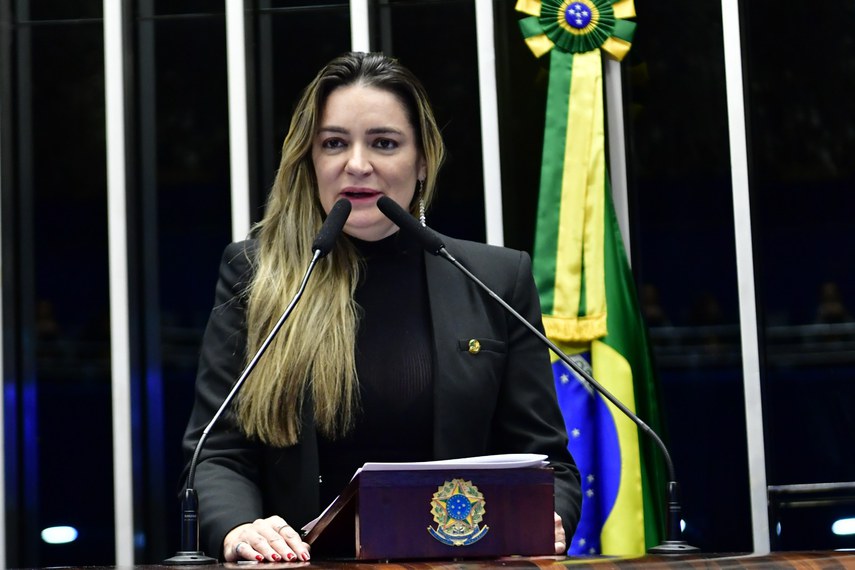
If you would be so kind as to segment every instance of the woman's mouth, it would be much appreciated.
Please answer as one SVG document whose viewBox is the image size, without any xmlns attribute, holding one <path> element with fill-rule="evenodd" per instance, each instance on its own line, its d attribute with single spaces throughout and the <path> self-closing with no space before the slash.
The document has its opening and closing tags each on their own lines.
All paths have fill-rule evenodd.
<svg viewBox="0 0 855 570">
<path fill-rule="evenodd" d="M 353 188 L 355 189 L 348 189 L 343 191 L 341 195 L 350 200 L 363 200 L 370 199 L 378 197 L 381 193 L 370 189 Z"/>
</svg>

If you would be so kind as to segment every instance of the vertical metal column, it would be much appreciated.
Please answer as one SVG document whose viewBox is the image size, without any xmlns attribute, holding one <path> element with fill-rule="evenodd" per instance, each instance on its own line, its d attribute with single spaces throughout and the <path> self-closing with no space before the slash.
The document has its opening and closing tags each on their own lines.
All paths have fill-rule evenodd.
<svg viewBox="0 0 855 570">
<path fill-rule="evenodd" d="M 232 239 L 236 242 L 247 238 L 250 227 L 249 164 L 247 102 L 246 91 L 247 80 L 246 69 L 246 47 L 244 13 L 244 0 L 226 0 L 227 71 L 228 83 L 229 133 L 232 225 Z"/>
<path fill-rule="evenodd" d="M 370 51 L 370 35 L 368 0 L 351 0 L 350 5 L 351 37 L 351 47 L 352 51 L 357 51 L 366 52 Z"/>
<path fill-rule="evenodd" d="M 109 256 L 110 318 L 114 493 L 116 560 L 118 566 L 132 566 L 134 562 L 133 494 L 130 377 L 130 351 L 126 192 L 124 79 L 122 10 L 124 2 L 113 0 L 103 0 L 103 7 L 106 125 L 107 181 Z"/>
<path fill-rule="evenodd" d="M 756 555 L 770 553 L 769 520 L 767 506 L 767 491 L 760 378 L 759 351 L 749 190 L 741 43 L 738 0 L 722 0 L 722 14 L 728 119 L 736 252 L 745 407 L 753 544 Z"/>
<path fill-rule="evenodd" d="M 630 242 L 626 148 L 621 70 L 621 62 L 608 58 L 604 58 L 604 88 L 606 103 L 607 141 L 609 160 L 609 172 L 612 194 L 616 216 L 621 233 L 628 261 L 631 266 L 631 255 Z"/>
<path fill-rule="evenodd" d="M 495 58 L 493 4 L 492 0 L 475 0 L 478 71 L 479 85 L 479 98 L 484 189 L 485 219 L 487 243 L 500 246 L 504 246 L 500 150 Z"/>
</svg>

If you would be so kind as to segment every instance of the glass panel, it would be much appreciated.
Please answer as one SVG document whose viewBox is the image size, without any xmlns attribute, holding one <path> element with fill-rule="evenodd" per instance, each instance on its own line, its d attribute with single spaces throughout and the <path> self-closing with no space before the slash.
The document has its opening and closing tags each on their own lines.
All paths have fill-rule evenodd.
<svg viewBox="0 0 855 570">
<path fill-rule="evenodd" d="M 9 565 L 26 567 L 86 564 L 106 565 L 114 561 L 112 475 L 110 333 L 104 107 L 103 36 L 101 21 L 50 22 L 37 26 L 19 26 L 12 21 L 12 41 L 3 48 L 14 63 L 12 110 L 4 110 L 3 123 L 14 132 L 3 151 L 4 177 L 4 205 L 13 207 L 12 215 L 4 214 L 13 227 L 4 227 L 4 262 L 15 259 L 15 269 L 4 282 L 5 307 L 16 320 L 16 328 L 3 331 L 16 347 L 6 371 L 11 379 L 4 385 L 7 424 L 14 438 L 7 441 L 7 473 L 11 473 L 13 541 L 6 541 Z M 76 540 L 62 544 L 49 544 L 41 531 L 61 524 L 73 527 L 78 533 Z M 82 6 L 80 12 L 68 10 L 65 16 L 88 16 Z M 25 21 L 29 15 L 20 11 L 16 16 Z"/>
<path fill-rule="evenodd" d="M 256 35 L 255 69 L 256 77 L 254 95 L 250 99 L 256 101 L 253 130 L 257 168 L 253 172 L 253 222 L 261 218 L 265 202 L 279 164 L 281 146 L 290 124 L 291 113 L 303 89 L 323 65 L 336 56 L 350 49 L 350 14 L 348 3 L 332 3 L 310 9 L 289 9 L 281 6 L 303 4 L 299 2 L 264 2 L 254 16 L 252 33 Z"/>
<path fill-rule="evenodd" d="M 314 11 L 329 9 L 343 6 L 349 10 L 349 2 L 325 2 L 321 4 L 316 0 L 259 0 L 259 7 L 263 10 L 270 8 L 275 9 L 304 8 L 313 8 Z"/>
<path fill-rule="evenodd" d="M 139 78 L 134 92 L 137 160 L 134 167 L 138 192 L 129 202 L 137 225 L 134 233 L 136 280 L 141 305 L 137 308 L 140 364 L 142 382 L 136 387 L 135 412 L 143 418 L 134 436 L 140 453 L 135 464 L 137 480 L 146 482 L 137 500 L 139 561 L 155 562 L 174 554 L 179 548 L 180 515 L 178 493 L 183 460 L 180 443 L 190 412 L 201 337 L 212 305 L 220 255 L 231 237 L 225 18 L 221 15 L 199 14 L 194 17 L 151 18 L 142 2 L 136 25 Z M 215 5 L 221 13 L 222 2 Z"/>
<path fill-rule="evenodd" d="M 518 23 L 526 15 L 515 10 L 512 3 L 496 1 L 494 7 L 497 81 L 501 151 L 503 214 L 505 246 L 533 252 L 537 213 L 549 68 L 548 56 L 539 59 L 535 57 L 524 41 Z"/>
<path fill-rule="evenodd" d="M 16 9 L 22 17 L 21 21 L 26 21 L 23 17 L 27 11 L 26 19 L 34 20 L 59 20 L 70 19 L 74 20 L 90 18 L 102 18 L 103 0 L 76 0 L 72 2 L 65 0 L 39 0 L 35 1 L 25 0 L 18 0 Z"/>
<path fill-rule="evenodd" d="M 423 82 L 433 105 L 448 151 L 447 160 L 440 173 L 436 197 L 431 210 L 427 212 L 428 225 L 439 231 L 460 238 L 481 241 L 486 240 L 481 143 L 481 134 L 474 4 L 471 0 L 434 2 L 378 1 L 373 23 L 372 48 L 398 58 L 405 65 Z"/>
<path fill-rule="evenodd" d="M 191 14 L 198 16 L 208 14 L 224 14 L 225 7 L 223 1 L 201 0 L 152 0 L 154 8 L 154 14 L 159 16 L 166 15 Z M 142 4 L 148 0 L 143 0 Z"/>
<path fill-rule="evenodd" d="M 638 30 L 624 67 L 624 76 L 632 239 L 632 266 L 637 278 L 642 309 L 650 327 L 663 392 L 670 447 L 681 488 L 686 540 L 704 551 L 750 551 L 752 547 L 737 283 L 720 3 L 693 3 L 688 14 L 656 2 L 637 2 Z"/>
<path fill-rule="evenodd" d="M 758 294 L 762 311 L 766 365 L 764 389 L 768 484 L 776 486 L 855 482 L 855 454 L 851 453 L 855 419 L 855 274 L 852 270 L 852 252 L 855 246 L 851 215 L 855 208 L 855 104 L 849 95 L 855 86 L 855 6 L 850 2 L 828 2 L 811 25 L 799 27 L 799 42 L 783 41 L 776 32 L 791 26 L 796 3 L 764 0 L 745 3 L 748 101 L 750 148 Z M 855 536 L 832 535 L 831 526 L 838 518 L 855 517 L 855 488 L 845 492 L 805 492 L 788 496 L 772 495 L 773 546 L 784 549 L 855 548 Z M 821 50 L 805 49 L 809 46 L 822 46 Z"/>
</svg>

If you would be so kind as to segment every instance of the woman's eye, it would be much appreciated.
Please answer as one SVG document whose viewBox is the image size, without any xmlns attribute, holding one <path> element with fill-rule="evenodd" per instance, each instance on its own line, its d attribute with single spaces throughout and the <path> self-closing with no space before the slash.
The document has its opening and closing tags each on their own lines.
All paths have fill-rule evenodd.
<svg viewBox="0 0 855 570">
<path fill-rule="evenodd" d="M 337 149 L 343 147 L 345 143 L 342 139 L 338 138 L 329 138 L 322 141 L 321 146 L 324 148 L 333 149 Z"/>
<path fill-rule="evenodd" d="M 377 139 L 374 144 L 378 148 L 385 150 L 391 150 L 397 147 L 397 142 L 391 139 Z"/>
</svg>

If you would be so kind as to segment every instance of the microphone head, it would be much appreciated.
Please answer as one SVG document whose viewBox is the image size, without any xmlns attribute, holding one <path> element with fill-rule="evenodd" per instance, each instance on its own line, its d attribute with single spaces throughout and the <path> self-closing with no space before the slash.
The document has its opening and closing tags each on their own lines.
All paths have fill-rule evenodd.
<svg viewBox="0 0 855 570">
<path fill-rule="evenodd" d="M 392 199 L 384 195 L 379 198 L 377 202 L 377 206 L 380 211 L 403 231 L 408 233 L 416 237 L 423 248 L 433 255 L 438 255 L 441 250 L 445 247 L 443 243 L 436 233 L 429 229 L 420 225 L 416 219 L 402 208 Z"/>
<path fill-rule="evenodd" d="M 321 253 L 319 257 L 324 257 L 330 252 L 342 230 L 352 209 L 352 205 L 350 201 L 344 198 L 339 200 L 334 204 L 312 244 L 312 251 Z"/>
</svg>

